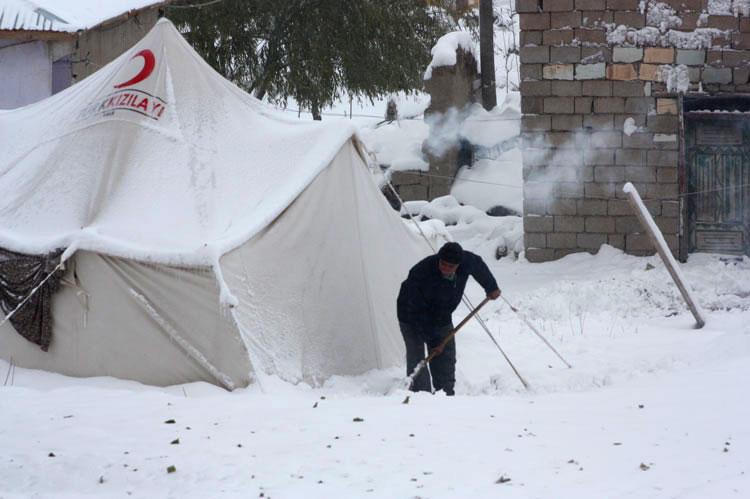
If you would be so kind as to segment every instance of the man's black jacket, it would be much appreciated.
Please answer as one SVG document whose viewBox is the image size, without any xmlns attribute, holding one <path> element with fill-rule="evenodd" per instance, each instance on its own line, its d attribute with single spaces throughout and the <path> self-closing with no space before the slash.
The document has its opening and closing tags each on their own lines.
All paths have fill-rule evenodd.
<svg viewBox="0 0 750 499">
<path fill-rule="evenodd" d="M 408 324 L 416 328 L 424 335 L 429 335 L 435 328 L 451 324 L 451 317 L 461 300 L 469 275 L 473 276 L 484 289 L 487 294 L 499 288 L 485 262 L 476 254 L 464 250 L 461 262 L 452 281 L 444 278 L 439 269 L 439 259 L 437 255 L 428 256 L 412 267 L 406 280 L 402 283 L 397 302 L 397 313 L 399 322 Z"/>
</svg>

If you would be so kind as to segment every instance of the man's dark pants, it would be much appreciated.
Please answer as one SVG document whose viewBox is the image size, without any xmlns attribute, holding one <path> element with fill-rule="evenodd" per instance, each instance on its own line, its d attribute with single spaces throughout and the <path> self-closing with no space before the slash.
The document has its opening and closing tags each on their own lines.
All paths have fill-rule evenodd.
<svg viewBox="0 0 750 499">
<path fill-rule="evenodd" d="M 432 383 L 436 391 L 442 390 L 448 395 L 454 395 L 456 354 L 455 340 L 451 340 L 445 347 L 442 353 L 434 358 L 429 364 L 429 371 L 424 368 L 415 379 L 412 385 L 412 391 L 431 391 L 430 373 L 432 378 Z M 443 339 L 452 331 L 453 327 L 451 324 L 432 329 L 424 338 L 415 327 L 405 323 L 399 323 L 406 349 L 407 375 L 411 375 L 416 367 L 425 357 L 425 343 L 429 350 L 438 346 Z"/>
</svg>

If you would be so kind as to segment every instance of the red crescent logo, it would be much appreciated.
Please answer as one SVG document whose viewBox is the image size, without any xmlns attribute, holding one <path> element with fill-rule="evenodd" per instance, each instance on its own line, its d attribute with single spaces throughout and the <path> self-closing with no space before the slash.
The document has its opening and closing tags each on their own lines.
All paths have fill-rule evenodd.
<svg viewBox="0 0 750 499">
<path fill-rule="evenodd" d="M 134 85 L 148 78 L 154 70 L 156 61 L 155 56 L 151 50 L 146 49 L 135 54 L 131 60 L 141 56 L 144 60 L 144 64 L 142 69 L 131 79 L 116 85 L 113 87 L 118 89 Z"/>
</svg>

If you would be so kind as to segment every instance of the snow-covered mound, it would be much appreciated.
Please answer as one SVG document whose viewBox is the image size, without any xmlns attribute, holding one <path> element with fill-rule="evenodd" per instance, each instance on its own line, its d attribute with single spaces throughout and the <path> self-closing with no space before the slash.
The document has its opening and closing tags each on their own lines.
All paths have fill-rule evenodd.
<svg viewBox="0 0 750 499">
<path fill-rule="evenodd" d="M 446 234 L 445 239 L 460 241 L 465 248 L 489 259 L 496 259 L 507 254 L 518 255 L 523 249 L 523 236 L 522 219 L 516 216 L 496 217 L 490 216 L 475 207 L 461 204 L 452 196 L 443 196 L 430 202 L 422 201 L 406 202 L 403 208 L 405 214 L 418 220 L 428 220 L 429 222 L 421 222 L 422 227 L 427 223 L 427 230 L 432 234 Z"/>
</svg>

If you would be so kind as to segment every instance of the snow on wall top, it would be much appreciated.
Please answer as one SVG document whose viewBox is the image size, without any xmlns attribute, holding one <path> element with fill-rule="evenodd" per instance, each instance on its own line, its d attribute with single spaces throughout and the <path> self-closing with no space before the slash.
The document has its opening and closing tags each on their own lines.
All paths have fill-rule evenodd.
<svg viewBox="0 0 750 499">
<path fill-rule="evenodd" d="M 456 64 L 456 52 L 460 47 L 465 51 L 471 53 L 478 61 L 478 57 L 475 45 L 469 32 L 463 31 L 456 31 L 445 34 L 441 37 L 431 51 L 432 55 L 432 59 L 425 72 L 423 80 L 429 80 L 432 76 L 432 68 L 443 66 L 451 66 Z"/>
<path fill-rule="evenodd" d="M 108 20 L 130 11 L 137 10 L 164 2 L 156 0 L 0 0 L 0 30 L 52 31 L 57 32 L 74 32 L 91 28 Z"/>
<path fill-rule="evenodd" d="M 274 220 L 330 162 L 355 131 L 351 124 L 308 122 L 285 119 L 214 72 L 185 41 L 169 21 L 162 19 L 137 45 L 85 80 L 43 101 L 16 110 L 0 111 L 0 247 L 36 255 L 60 247 L 86 249 L 116 256 L 177 265 L 210 265 L 222 254 L 242 244 Z"/>
</svg>

